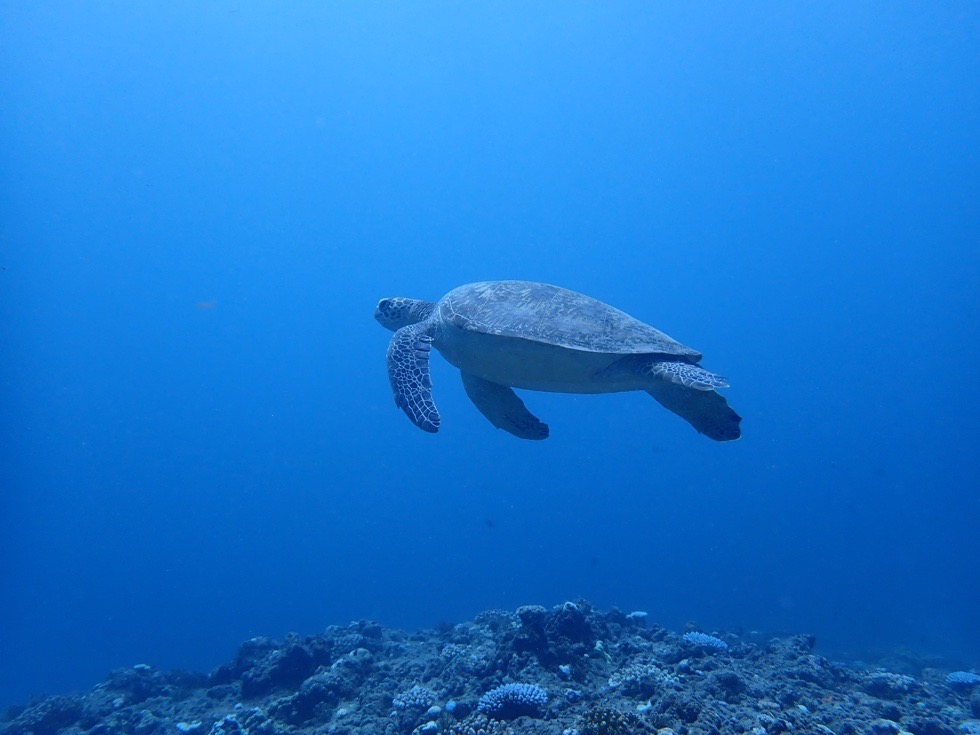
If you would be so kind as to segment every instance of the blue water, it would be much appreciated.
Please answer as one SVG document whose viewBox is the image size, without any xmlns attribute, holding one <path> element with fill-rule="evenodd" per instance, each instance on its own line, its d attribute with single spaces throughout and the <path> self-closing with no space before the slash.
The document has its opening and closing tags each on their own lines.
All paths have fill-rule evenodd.
<svg viewBox="0 0 980 735">
<path fill-rule="evenodd" d="M 873 657 L 900 647 L 980 666 L 978 296 L 980 257 L 980 13 L 975 3 L 466 3 L 38 2 L 0 6 L 0 704 L 91 687 L 111 668 L 136 664 L 210 670 L 251 636 L 309 633 L 359 617 L 411 628 L 467 619 L 481 610 L 586 597 L 598 606 L 645 610 L 663 625 L 814 633 L 827 654 Z M 388 333 L 371 319 L 378 298 L 399 295 L 435 299 L 459 284 L 498 277 L 548 281 L 604 299 L 705 353 L 704 366 L 729 377 L 728 399 L 744 418 L 741 442 L 712 443 L 642 393 L 593 396 L 524 393 L 529 408 L 552 427 L 547 442 L 523 442 L 494 428 L 468 403 L 456 371 L 436 355 L 431 364 L 443 430 L 425 435 L 394 407 L 384 365 Z"/>
</svg>

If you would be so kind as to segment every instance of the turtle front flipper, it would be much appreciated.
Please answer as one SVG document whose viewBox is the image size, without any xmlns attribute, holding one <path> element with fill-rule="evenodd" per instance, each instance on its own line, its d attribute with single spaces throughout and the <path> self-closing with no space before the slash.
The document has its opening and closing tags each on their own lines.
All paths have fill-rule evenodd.
<svg viewBox="0 0 980 735">
<path fill-rule="evenodd" d="M 697 431 L 716 441 L 728 441 L 737 439 L 741 436 L 740 425 L 741 418 L 728 404 L 725 398 L 708 385 L 702 382 L 693 387 L 680 382 L 673 382 L 669 377 L 659 377 L 646 386 L 646 391 L 664 407 L 688 421 Z M 686 368 L 694 368 L 708 376 L 717 377 L 696 366 L 687 364 Z M 677 363 L 656 363 L 660 365 L 673 365 Z"/>
<path fill-rule="evenodd" d="M 401 408 L 413 423 L 424 431 L 434 433 L 438 431 L 441 418 L 432 398 L 429 365 L 430 350 L 433 339 L 421 325 L 415 324 L 397 330 L 391 340 L 387 352 L 387 363 L 389 379 L 393 390 L 396 405 Z"/>
<path fill-rule="evenodd" d="M 495 426 L 523 439 L 536 440 L 546 439 L 549 435 L 549 427 L 530 413 L 522 401 L 510 387 L 488 381 L 461 370 L 462 379 L 467 395 L 484 416 Z"/>
</svg>

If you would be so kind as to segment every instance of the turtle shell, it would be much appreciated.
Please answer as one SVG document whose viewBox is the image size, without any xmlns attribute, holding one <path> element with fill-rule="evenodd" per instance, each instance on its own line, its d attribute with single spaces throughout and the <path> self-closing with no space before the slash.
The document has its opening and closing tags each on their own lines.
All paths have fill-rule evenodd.
<svg viewBox="0 0 980 735">
<path fill-rule="evenodd" d="M 678 357 L 696 363 L 701 357 L 700 353 L 681 344 L 662 332 L 599 300 L 570 290 L 547 284 L 523 281 L 488 281 L 461 286 L 446 294 L 438 305 L 439 317 L 445 324 L 466 330 L 537 342 L 578 351 L 619 355 L 640 354 L 660 354 Z"/>
</svg>

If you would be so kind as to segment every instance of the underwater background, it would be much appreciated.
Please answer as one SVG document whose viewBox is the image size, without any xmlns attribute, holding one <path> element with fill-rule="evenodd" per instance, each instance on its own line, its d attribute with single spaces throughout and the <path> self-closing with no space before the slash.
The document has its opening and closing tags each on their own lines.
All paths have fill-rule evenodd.
<svg viewBox="0 0 980 735">
<path fill-rule="evenodd" d="M 904 648 L 966 668 L 980 665 L 979 299 L 980 216 L 980 10 L 975 3 L 465 3 L 37 2 L 0 5 L 0 706 L 37 694 L 86 690 L 113 668 L 136 663 L 210 671 L 250 636 L 314 632 L 361 617 L 408 629 L 466 619 L 485 609 L 586 598 L 597 606 L 644 610 L 662 626 L 815 633 L 824 655 L 872 659 Z M 492 427 L 467 400 L 455 368 L 433 355 L 434 395 L 444 417 L 439 435 L 421 433 L 394 407 L 385 369 L 386 332 L 371 317 L 379 297 L 408 296 L 433 300 L 463 282 L 502 278 L 547 281 L 599 297 L 704 353 L 704 367 L 729 377 L 725 397 L 744 418 L 740 442 L 712 443 L 642 393 L 578 396 L 522 392 L 529 409 L 552 427 L 546 442 L 524 442 Z"/>
</svg>

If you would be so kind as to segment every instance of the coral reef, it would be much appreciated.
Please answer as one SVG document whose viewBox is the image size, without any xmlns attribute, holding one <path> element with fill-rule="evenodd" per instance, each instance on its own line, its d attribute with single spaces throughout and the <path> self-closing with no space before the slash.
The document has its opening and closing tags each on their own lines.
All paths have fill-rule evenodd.
<svg viewBox="0 0 980 735">
<path fill-rule="evenodd" d="M 414 633 L 387 629 L 368 620 L 330 628 L 315 636 L 288 635 L 282 642 L 259 637 L 244 643 L 233 660 L 206 674 L 160 671 L 144 664 L 112 673 L 89 693 L 78 696 L 55 696 L 12 709 L 0 719 L 0 735 L 463 735 L 645 735 L 774 735 L 793 732 L 826 735 L 980 735 L 980 678 L 974 673 L 901 657 L 901 671 L 833 662 L 815 652 L 811 635 L 766 639 L 727 632 L 711 635 L 691 630 L 680 635 L 650 623 L 646 614 L 596 610 L 581 600 L 549 608 L 533 605 L 512 612 L 496 610 L 480 614 L 473 621 Z"/>
<path fill-rule="evenodd" d="M 693 632 L 688 632 L 683 635 L 683 640 L 691 645 L 705 650 L 724 651 L 728 649 L 728 644 L 718 637 L 700 632 Z"/>
<path fill-rule="evenodd" d="M 579 721 L 577 731 L 578 735 L 638 735 L 645 732 L 656 732 L 652 728 L 648 727 L 637 715 L 605 707 L 596 706 L 589 710 Z"/>
<path fill-rule="evenodd" d="M 608 686 L 612 689 L 618 689 L 626 696 L 649 698 L 657 691 L 675 687 L 679 683 L 677 678 L 664 670 L 651 660 L 642 657 L 629 663 L 615 672 L 608 680 Z"/>
<path fill-rule="evenodd" d="M 949 673 L 946 678 L 946 682 L 951 686 L 956 687 L 970 688 L 980 684 L 980 676 L 975 673 L 966 671 L 955 671 Z"/>
<path fill-rule="evenodd" d="M 541 710 L 548 701 L 548 696 L 544 689 L 536 685 L 523 683 L 511 683 L 497 687 L 483 695 L 478 702 L 477 709 L 481 713 L 494 718 L 509 720 L 522 716 L 539 716 Z"/>
</svg>

